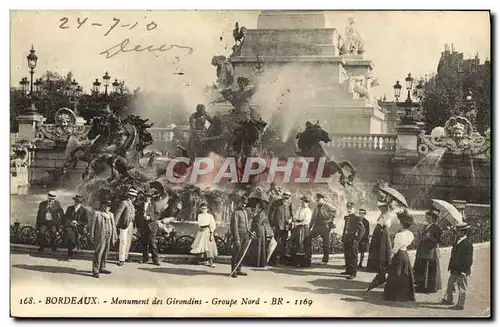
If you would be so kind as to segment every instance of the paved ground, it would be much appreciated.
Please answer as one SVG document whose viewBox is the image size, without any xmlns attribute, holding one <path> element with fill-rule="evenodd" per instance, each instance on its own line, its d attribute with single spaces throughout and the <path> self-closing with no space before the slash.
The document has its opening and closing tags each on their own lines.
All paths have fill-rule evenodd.
<svg viewBox="0 0 500 327">
<path fill-rule="evenodd" d="M 438 304 L 443 291 L 432 295 L 417 294 L 417 303 L 399 303 L 387 302 L 382 299 L 382 288 L 365 293 L 366 287 L 375 274 L 360 272 L 356 280 L 348 281 L 339 275 L 343 262 L 337 258 L 326 267 L 315 264 L 309 269 L 296 269 L 285 267 L 269 267 L 265 269 L 246 269 L 248 276 L 235 279 L 228 277 L 229 265 L 220 264 L 215 268 L 194 265 L 162 263 L 160 267 L 145 264 L 131 263 L 119 268 L 112 262 L 107 265 L 113 274 L 96 279 L 90 277 L 90 262 L 82 260 L 68 262 L 52 257 L 48 254 L 43 257 L 32 254 L 11 253 L 11 288 L 12 314 L 18 316 L 133 316 L 137 317 L 170 316 L 279 316 L 360 317 L 488 317 L 490 305 L 490 247 L 476 248 L 472 274 L 470 278 L 466 311 L 452 311 Z M 80 296 L 97 297 L 98 305 L 44 304 L 47 297 L 59 297 Z M 149 299 L 148 305 L 122 305 L 110 303 L 117 297 L 121 299 Z M 441 258 L 443 288 L 449 276 L 446 270 L 450 251 L 443 251 Z M 181 300 L 197 299 L 202 302 L 198 305 L 167 305 L 166 298 Z M 236 300 L 238 305 L 211 304 L 215 300 Z M 241 305 L 242 297 L 260 300 L 258 304 Z M 272 305 L 272 297 L 283 297 L 283 305 Z M 24 298 L 28 303 L 33 296 L 33 304 L 19 304 Z M 154 297 L 163 300 L 162 304 L 153 304 Z"/>
</svg>

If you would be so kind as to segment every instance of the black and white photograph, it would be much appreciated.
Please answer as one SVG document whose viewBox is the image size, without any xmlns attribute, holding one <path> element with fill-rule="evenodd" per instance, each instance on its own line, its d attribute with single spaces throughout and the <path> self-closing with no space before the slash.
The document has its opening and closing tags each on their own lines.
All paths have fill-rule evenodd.
<svg viewBox="0 0 500 327">
<path fill-rule="evenodd" d="M 491 318 L 492 288 L 492 159 L 491 150 L 492 108 L 492 16 L 489 10 L 464 11 L 290 10 L 10 10 L 10 58 L 10 315 L 20 318 Z"/>
</svg>

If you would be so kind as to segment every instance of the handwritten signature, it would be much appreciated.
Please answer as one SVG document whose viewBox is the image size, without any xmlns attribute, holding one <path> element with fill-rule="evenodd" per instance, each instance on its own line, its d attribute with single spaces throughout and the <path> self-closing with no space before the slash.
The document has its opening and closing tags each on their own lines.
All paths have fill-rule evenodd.
<svg viewBox="0 0 500 327">
<path fill-rule="evenodd" d="M 139 44 L 132 47 L 132 46 L 128 47 L 130 42 L 128 37 L 118 44 L 108 49 L 101 52 L 100 55 L 105 55 L 107 60 L 121 53 L 134 52 L 141 52 L 145 51 L 152 52 L 163 52 L 171 50 L 174 48 L 185 49 L 188 51 L 188 55 L 193 52 L 193 48 L 187 46 L 179 45 L 175 44 L 169 45 L 164 44 L 160 46 L 148 45 L 150 46 L 144 46 Z"/>
</svg>

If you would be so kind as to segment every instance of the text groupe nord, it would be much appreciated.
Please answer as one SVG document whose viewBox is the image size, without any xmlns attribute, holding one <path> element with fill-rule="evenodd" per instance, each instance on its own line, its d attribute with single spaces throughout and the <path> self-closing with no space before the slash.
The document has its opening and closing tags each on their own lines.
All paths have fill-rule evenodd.
<svg viewBox="0 0 500 327">
<path fill-rule="evenodd" d="M 178 157 L 167 162 L 166 171 L 166 177 L 170 183 L 184 183 L 188 181 L 193 184 L 197 182 L 199 178 L 205 175 L 215 175 L 213 179 L 213 183 L 219 183 L 224 178 L 234 183 L 243 182 L 248 182 L 251 176 L 255 176 L 267 172 L 267 181 L 271 182 L 275 179 L 277 174 L 283 174 L 283 183 L 327 183 L 330 179 L 323 177 L 326 162 L 330 159 L 324 157 L 320 158 L 317 165 L 314 179 L 312 182 L 308 176 L 310 164 L 314 162 L 317 158 L 301 157 L 297 158 L 293 157 L 289 158 L 285 161 L 275 157 L 268 162 L 262 158 L 258 157 L 251 157 L 247 158 L 242 175 L 241 181 L 238 177 L 238 166 L 234 157 L 228 157 L 221 160 L 215 160 L 209 157 L 196 157 L 192 165 L 190 172 L 183 176 L 176 176 L 175 171 L 175 167 L 179 164 L 191 165 L 192 159 L 185 157 Z M 300 175 L 291 181 L 293 169 L 300 167 Z"/>
</svg>

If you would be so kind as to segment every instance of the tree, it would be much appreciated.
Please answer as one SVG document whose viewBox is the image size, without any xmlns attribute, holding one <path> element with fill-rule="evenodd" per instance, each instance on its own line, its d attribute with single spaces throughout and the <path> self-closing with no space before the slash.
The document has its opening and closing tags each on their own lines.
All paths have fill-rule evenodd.
<svg viewBox="0 0 500 327">
<path fill-rule="evenodd" d="M 477 71 L 456 73 L 452 73 L 444 75 L 436 75 L 432 77 L 425 83 L 424 90 L 423 107 L 426 113 L 427 125 L 431 131 L 434 127 L 441 126 L 453 115 L 463 115 L 466 111 L 470 110 L 472 105 L 478 110 L 476 125 L 479 132 L 483 133 L 491 124 L 491 91 L 490 70 L 488 66 L 482 66 Z M 467 100 L 468 90 L 472 92 L 472 101 Z"/>
<path fill-rule="evenodd" d="M 38 92 L 34 92 L 31 98 L 17 88 L 10 88 L 10 111 L 11 115 L 10 119 L 13 133 L 16 131 L 16 127 L 15 117 L 22 112 L 29 108 L 32 100 L 34 101 L 37 111 L 47 119 L 46 123 L 54 123 L 55 114 L 59 108 L 65 107 L 73 109 L 74 107 L 65 91 L 70 86 L 73 79 L 73 75 L 70 71 L 66 76 L 62 76 L 56 72 L 48 71 L 40 78 L 41 83 Z M 131 91 L 123 85 L 120 92 L 110 92 L 107 96 L 100 94 L 98 96 L 86 94 L 82 95 L 78 103 L 78 107 L 79 115 L 88 121 L 95 116 L 109 104 L 112 111 L 121 117 L 127 117 L 132 111 L 141 93 L 139 89 Z"/>
</svg>

